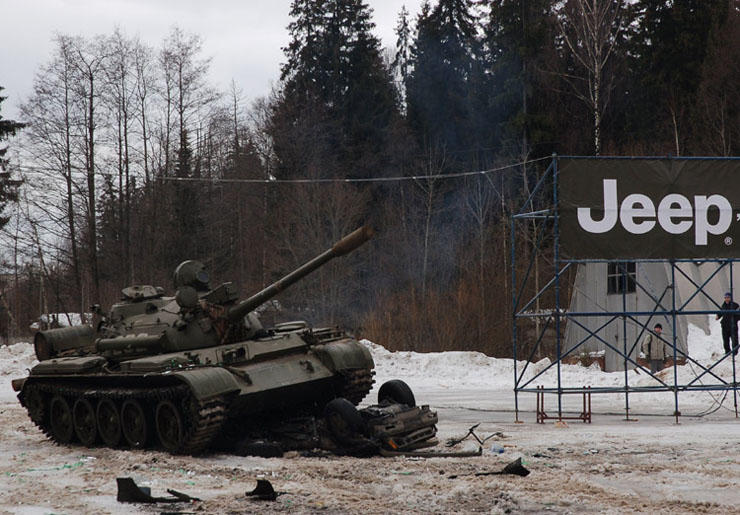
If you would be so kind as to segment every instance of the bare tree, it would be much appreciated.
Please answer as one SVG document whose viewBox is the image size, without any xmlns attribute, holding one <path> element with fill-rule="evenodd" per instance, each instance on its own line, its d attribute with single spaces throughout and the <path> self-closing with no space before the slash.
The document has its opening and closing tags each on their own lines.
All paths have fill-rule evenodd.
<svg viewBox="0 0 740 515">
<path fill-rule="evenodd" d="M 601 128 L 603 114 L 608 104 L 615 79 L 615 74 L 609 72 L 608 65 L 618 43 L 622 25 L 620 19 L 625 0 L 567 0 L 556 14 L 560 25 L 560 31 L 565 47 L 573 61 L 573 68 L 559 73 L 564 81 L 570 85 L 571 92 L 587 106 L 592 116 L 593 124 L 594 151 L 596 155 L 600 155 L 602 144 Z"/>
<path fill-rule="evenodd" d="M 423 195 L 424 216 L 423 229 L 422 279 L 422 297 L 426 296 L 427 282 L 430 254 L 430 240 L 433 228 L 433 219 L 438 210 L 437 205 L 441 192 L 441 183 L 439 178 L 445 170 L 446 162 L 446 153 L 443 147 L 435 145 L 426 147 L 420 166 L 421 173 L 424 177 L 415 181 Z"/>
<path fill-rule="evenodd" d="M 211 59 L 198 57 L 202 50 L 202 43 L 200 37 L 196 35 L 187 35 L 180 29 L 175 27 L 167 38 L 160 55 L 160 64 L 164 72 L 166 101 L 172 108 L 177 117 L 178 134 L 180 138 L 187 133 L 188 125 L 203 107 L 207 106 L 218 98 L 216 92 L 208 86 L 206 79 Z M 186 144 L 180 139 L 180 148 Z"/>
<path fill-rule="evenodd" d="M 131 205 L 133 180 L 131 167 L 132 151 L 132 127 L 139 105 L 136 92 L 140 90 L 138 83 L 139 76 L 136 72 L 135 59 L 135 43 L 117 29 L 107 42 L 109 58 L 105 69 L 108 82 L 105 96 L 115 123 L 118 187 L 117 199 L 118 211 L 117 219 L 118 223 L 117 231 L 119 237 L 121 265 L 120 269 L 126 274 L 129 283 L 134 283 L 131 237 Z"/>
<path fill-rule="evenodd" d="M 494 192 L 486 174 L 485 178 L 481 176 L 474 178 L 468 188 L 468 194 L 466 198 L 466 204 L 472 218 L 475 229 L 475 233 L 477 261 L 477 281 L 479 289 L 477 331 L 479 345 L 483 342 L 485 322 L 487 317 L 486 306 L 486 267 L 490 265 L 490 259 L 487 252 L 488 248 L 487 242 L 492 213 L 494 206 Z"/>
<path fill-rule="evenodd" d="M 84 131 L 83 145 L 85 157 L 85 171 L 87 183 L 87 210 L 86 214 L 87 222 L 88 256 L 93 288 L 93 298 L 96 302 L 100 302 L 100 279 L 98 258 L 97 215 L 96 165 L 98 136 L 97 131 L 102 121 L 103 115 L 100 108 L 105 80 L 105 68 L 108 57 L 103 39 L 99 37 L 89 41 L 79 38 L 70 39 L 72 64 L 76 71 L 77 79 L 75 85 L 76 95 L 83 108 Z"/>
<path fill-rule="evenodd" d="M 76 295 L 82 293 L 82 269 L 78 239 L 78 215 L 77 198 L 83 188 L 74 178 L 73 173 L 83 166 L 84 158 L 78 151 L 80 147 L 78 135 L 83 131 L 79 100 L 76 95 L 76 71 L 72 64 L 75 57 L 73 40 L 66 36 L 57 36 L 54 56 L 50 63 L 41 69 L 35 78 L 33 92 L 21 108 L 22 117 L 30 123 L 24 137 L 27 144 L 25 148 L 31 160 L 40 165 L 40 176 L 50 176 L 51 185 L 60 175 L 63 181 L 63 216 L 49 215 L 50 220 L 58 220 L 66 225 L 65 238 L 71 250 L 70 265 L 73 271 Z M 54 188 L 37 189 L 36 195 L 49 195 Z M 54 206 L 57 202 L 52 200 L 47 206 Z"/>
</svg>

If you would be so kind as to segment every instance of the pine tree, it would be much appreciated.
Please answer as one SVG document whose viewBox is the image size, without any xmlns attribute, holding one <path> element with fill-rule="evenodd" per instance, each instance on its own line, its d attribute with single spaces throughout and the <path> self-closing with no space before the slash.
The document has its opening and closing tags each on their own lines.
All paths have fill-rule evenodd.
<svg viewBox="0 0 740 515">
<path fill-rule="evenodd" d="M 24 124 L 13 120 L 4 120 L 0 113 L 0 229 L 8 222 L 8 217 L 2 216 L 4 210 L 8 203 L 18 201 L 18 196 L 17 191 L 20 181 L 12 179 L 10 172 L 5 171 L 8 163 L 6 156 L 8 148 L 2 142 L 17 134 L 18 131 L 24 127 Z M 2 103 L 7 97 L 0 96 L 0 112 Z M 0 92 L 5 88 L 0 86 Z"/>
<path fill-rule="evenodd" d="M 633 43 L 632 54 L 634 58 L 632 75 L 639 78 L 631 89 L 633 118 L 629 119 L 630 131 L 638 133 L 638 139 L 659 140 L 651 152 L 681 154 L 685 151 L 686 139 L 690 133 L 689 123 L 690 109 L 694 105 L 701 77 L 700 71 L 706 55 L 710 37 L 726 14 L 729 7 L 729 0 L 639 0 L 633 7 L 637 22 L 630 39 Z"/>
<path fill-rule="evenodd" d="M 408 78 L 407 85 L 408 119 L 411 125 L 416 131 L 424 144 L 442 148 L 459 160 L 469 157 L 468 151 L 479 149 L 481 142 L 482 114 L 475 102 L 475 91 L 479 70 L 476 60 L 476 21 L 472 13 L 472 2 L 468 0 L 441 0 L 432 10 L 424 6 L 417 22 L 417 33 L 413 49 L 413 69 Z"/>
<path fill-rule="evenodd" d="M 488 117 L 497 123 L 497 127 L 491 127 L 491 140 L 495 142 L 501 140 L 519 143 L 524 150 L 542 140 L 551 140 L 547 113 L 551 108 L 542 101 L 544 86 L 537 71 L 545 68 L 546 48 L 551 45 L 554 35 L 551 29 L 549 0 L 495 0 L 490 3 L 487 22 L 484 27 L 485 66 L 488 72 L 481 101 L 487 108 Z"/>
<path fill-rule="evenodd" d="M 391 67 L 395 84 L 403 105 L 405 103 L 405 85 L 409 74 L 409 70 L 411 55 L 411 30 L 409 22 L 409 13 L 404 4 L 399 14 L 395 32 L 397 36 L 395 55 Z"/>
<path fill-rule="evenodd" d="M 692 117 L 693 143 L 701 155 L 726 156 L 736 155 L 740 146 L 740 65 L 740 11 L 731 5 L 721 26 L 712 36 L 702 68 L 702 81 L 699 86 L 697 100 Z"/>
<path fill-rule="evenodd" d="M 377 174 L 380 166 L 378 158 L 384 147 L 388 129 L 398 114 L 397 100 L 388 70 L 384 67 L 380 52 L 380 41 L 371 33 L 375 26 L 371 19 L 372 11 L 362 0 L 293 0 L 290 14 L 294 19 L 288 27 L 292 40 L 284 50 L 287 61 L 282 67 L 283 96 L 273 107 L 275 114 L 273 122 L 276 141 L 276 151 L 283 164 L 288 164 L 287 149 L 294 145 L 296 139 L 292 132 L 308 118 L 312 120 L 309 125 L 322 127 L 321 138 L 337 157 L 340 168 L 349 175 Z M 295 172 L 295 166 L 288 166 L 289 170 Z"/>
</svg>

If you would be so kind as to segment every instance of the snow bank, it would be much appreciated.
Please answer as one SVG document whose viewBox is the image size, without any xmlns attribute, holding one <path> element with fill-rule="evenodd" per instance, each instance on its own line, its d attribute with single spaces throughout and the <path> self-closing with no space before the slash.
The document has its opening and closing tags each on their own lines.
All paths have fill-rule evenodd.
<svg viewBox="0 0 740 515">
<path fill-rule="evenodd" d="M 403 351 L 391 352 L 379 345 L 367 340 L 361 340 L 371 352 L 376 364 L 377 383 L 392 378 L 406 378 L 413 381 L 414 385 L 433 387 L 481 388 L 511 390 L 514 376 L 514 362 L 510 359 L 492 358 L 478 352 L 443 352 L 421 353 Z M 688 344 L 690 357 L 706 367 L 715 363 L 723 354 L 720 324 L 710 315 L 710 334 L 706 335 L 699 327 L 689 323 Z M 624 372 L 602 372 L 596 364 L 589 366 L 561 364 L 561 384 L 566 387 L 597 386 L 620 386 L 624 384 Z M 524 372 L 524 383 L 538 376 L 529 386 L 554 386 L 557 380 L 557 368 L 553 367 L 543 373 L 552 362 L 546 358 L 533 364 L 517 360 L 517 374 Z M 703 371 L 696 363 L 677 366 L 678 384 L 687 384 Z M 630 386 L 654 386 L 660 383 L 643 372 L 629 371 Z M 731 382 L 733 372 L 732 361 L 727 359 L 711 370 L 714 374 Z M 673 367 L 660 371 L 659 377 L 667 384 L 673 384 Z M 718 380 L 706 374 L 697 384 L 706 383 L 718 384 Z"/>
<path fill-rule="evenodd" d="M 26 374 L 26 370 L 30 368 L 37 363 L 34 351 L 33 345 L 28 343 L 17 343 L 9 346 L 0 346 L 0 376 L 22 376 Z"/>
</svg>

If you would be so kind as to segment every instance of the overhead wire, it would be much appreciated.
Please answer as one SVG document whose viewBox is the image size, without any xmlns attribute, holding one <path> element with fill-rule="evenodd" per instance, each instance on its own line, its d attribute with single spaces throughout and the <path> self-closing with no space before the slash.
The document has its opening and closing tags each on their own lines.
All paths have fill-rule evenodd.
<svg viewBox="0 0 740 515">
<path fill-rule="evenodd" d="M 241 178 L 157 176 L 152 180 L 158 180 L 174 182 L 235 183 L 264 184 L 311 184 L 334 183 L 370 183 L 393 182 L 427 180 L 444 180 L 475 176 L 485 176 L 489 174 L 545 160 L 551 160 L 552 156 L 547 156 L 486 169 L 442 174 L 422 174 L 381 177 L 341 177 L 281 179 L 272 177 L 264 178 Z M 52 168 L 29 165 L 23 165 L 17 168 L 23 173 L 32 174 L 40 174 L 60 171 Z M 119 173 L 96 171 L 94 176 L 111 177 L 117 177 Z M 76 174 L 86 176 L 87 172 L 83 170 L 75 170 Z"/>
</svg>

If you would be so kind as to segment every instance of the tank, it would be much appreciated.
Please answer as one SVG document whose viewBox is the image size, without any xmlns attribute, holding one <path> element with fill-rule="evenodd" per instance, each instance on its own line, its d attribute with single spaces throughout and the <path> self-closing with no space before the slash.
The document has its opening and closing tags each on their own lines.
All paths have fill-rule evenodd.
<svg viewBox="0 0 740 515">
<path fill-rule="evenodd" d="M 319 414 L 331 400 L 342 397 L 357 405 L 372 389 L 374 362 L 367 348 L 338 328 L 311 328 L 303 321 L 284 323 L 268 328 L 262 326 L 255 310 L 273 297 L 329 261 L 353 251 L 372 237 L 372 229 L 364 226 L 345 237 L 324 252 L 248 299 L 239 301 L 234 284 L 227 282 L 212 289 L 204 264 L 191 260 L 181 263 L 174 272 L 175 296 L 166 296 L 163 289 L 143 284 L 122 289 L 123 298 L 106 313 L 96 307 L 100 320 L 95 327 L 89 325 L 48 330 L 36 334 L 34 345 L 39 362 L 25 378 L 13 380 L 12 385 L 32 421 L 50 438 L 58 443 L 138 448 L 159 447 L 173 453 L 197 453 L 211 447 L 218 435 L 283 417 Z"/>
</svg>

